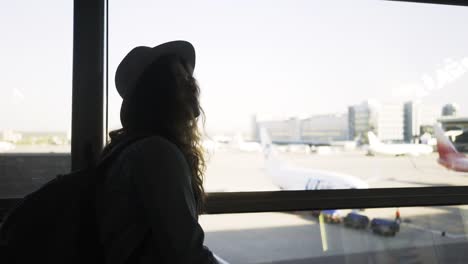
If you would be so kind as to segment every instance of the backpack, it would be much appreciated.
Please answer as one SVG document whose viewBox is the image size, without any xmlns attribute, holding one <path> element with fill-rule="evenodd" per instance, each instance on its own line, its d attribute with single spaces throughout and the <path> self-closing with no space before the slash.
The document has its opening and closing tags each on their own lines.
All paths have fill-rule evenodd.
<svg viewBox="0 0 468 264">
<path fill-rule="evenodd" d="M 13 264 L 20 263 L 65 263 L 69 264 L 80 263 L 105 263 L 104 251 L 99 241 L 96 218 L 95 195 L 97 185 L 104 182 L 104 168 L 117 157 L 120 152 L 127 146 L 144 136 L 140 136 L 124 140 L 112 148 L 109 153 L 105 155 L 97 165 L 63 175 L 59 175 L 34 192 L 26 196 L 7 216 L 0 229 L 0 262 Z"/>
</svg>

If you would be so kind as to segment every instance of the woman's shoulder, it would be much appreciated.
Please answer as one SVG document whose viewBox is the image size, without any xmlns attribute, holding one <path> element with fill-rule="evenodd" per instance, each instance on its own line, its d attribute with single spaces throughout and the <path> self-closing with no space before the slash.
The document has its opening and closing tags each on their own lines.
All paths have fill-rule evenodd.
<svg viewBox="0 0 468 264">
<path fill-rule="evenodd" d="M 156 179 L 160 184 L 163 180 L 166 185 L 164 186 L 170 186 L 172 182 L 176 185 L 184 185 L 191 182 L 188 176 L 190 172 L 188 165 L 184 156 L 175 144 L 163 137 L 159 136 L 149 136 L 134 143 L 125 149 L 122 154 L 121 161 L 122 168 L 125 173 L 129 175 L 139 175 L 139 177 L 133 177 L 136 182 L 140 182 L 146 184 L 150 184 Z M 156 175 L 171 175 L 171 177 L 153 177 Z"/>
<path fill-rule="evenodd" d="M 184 160 L 182 152 L 179 149 L 174 143 L 163 137 L 158 135 L 153 135 L 140 139 L 133 143 L 124 150 L 122 152 L 122 156 L 125 158 L 133 158 L 131 157 L 139 158 L 144 157 L 153 159 L 158 158 L 166 160 L 168 159 L 177 160 Z"/>
<path fill-rule="evenodd" d="M 142 138 L 136 141 L 133 145 L 135 148 L 149 146 L 159 147 L 162 149 L 171 149 L 176 150 L 177 148 L 175 144 L 167 139 L 161 136 L 157 135 L 153 135 Z"/>
</svg>

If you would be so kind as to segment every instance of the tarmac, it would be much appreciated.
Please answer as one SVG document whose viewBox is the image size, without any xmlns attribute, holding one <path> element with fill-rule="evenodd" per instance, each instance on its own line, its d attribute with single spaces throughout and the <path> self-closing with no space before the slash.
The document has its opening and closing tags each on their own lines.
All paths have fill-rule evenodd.
<svg viewBox="0 0 468 264">
<path fill-rule="evenodd" d="M 402 222 L 398 233 L 393 238 L 373 234 L 370 229 L 358 230 L 345 227 L 341 224 L 324 223 L 307 211 L 301 212 L 205 215 L 199 219 L 206 233 L 205 244 L 227 263 L 414 263 L 468 263 L 468 256 L 464 256 L 463 251 L 467 246 L 468 206 L 439 206 L 437 207 L 415 207 L 399 208 Z M 282 152 L 278 155 L 291 166 L 334 171 L 349 174 L 366 180 L 372 188 L 443 186 L 453 186 L 468 185 L 468 173 L 451 172 L 436 163 L 437 154 L 413 157 L 367 156 L 365 151 L 353 150 L 351 151 L 332 151 L 327 155 L 299 152 Z M 278 190 L 271 182 L 265 172 L 263 156 L 261 152 L 244 152 L 230 148 L 221 148 L 212 153 L 208 161 L 205 185 L 206 191 L 255 191 Z M 396 208 L 365 209 L 362 213 L 371 219 L 376 218 L 395 219 Z M 350 210 L 342 210 L 341 214 L 346 215 Z"/>
</svg>

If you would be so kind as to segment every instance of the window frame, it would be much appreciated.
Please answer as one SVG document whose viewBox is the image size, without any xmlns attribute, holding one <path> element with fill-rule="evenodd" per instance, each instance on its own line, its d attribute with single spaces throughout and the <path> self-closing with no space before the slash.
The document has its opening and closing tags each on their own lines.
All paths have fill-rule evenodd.
<svg viewBox="0 0 468 264">
<path fill-rule="evenodd" d="M 104 131 L 106 130 L 104 121 L 104 107 L 108 107 L 104 104 L 104 75 L 107 71 L 104 67 L 105 48 L 106 18 L 107 0 L 74 0 L 73 49 L 72 111 L 71 147 L 72 171 L 77 169 L 84 168 L 96 162 L 104 145 Z"/>
<path fill-rule="evenodd" d="M 449 5 L 468 6 L 468 2 L 467 4 L 465 0 L 386 0 L 386 1 L 405 2 L 410 2 L 428 4 Z"/>
<path fill-rule="evenodd" d="M 104 145 L 107 120 L 107 114 L 104 117 L 104 111 L 107 113 L 107 83 L 107 64 L 107 21 L 108 0 L 74 0 L 73 53 L 72 137 L 71 155 L 72 159 L 72 170 L 83 168 L 96 161 Z M 440 206 L 468 204 L 468 186 L 449 187 L 382 188 L 366 189 L 340 190 L 292 191 L 248 192 L 207 193 L 206 214 L 236 213 L 336 209 L 430 206 Z M 468 4 L 461 1 L 428 0 L 424 1 L 412 0 L 389 0 L 397 1 L 468 6 Z M 17 204 L 21 199 L 0 199 L 0 214 Z"/>
</svg>

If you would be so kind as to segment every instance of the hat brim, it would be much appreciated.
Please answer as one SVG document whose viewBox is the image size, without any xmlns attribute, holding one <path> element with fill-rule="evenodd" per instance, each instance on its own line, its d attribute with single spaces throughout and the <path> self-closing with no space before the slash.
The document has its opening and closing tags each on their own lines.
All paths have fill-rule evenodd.
<svg viewBox="0 0 468 264">
<path fill-rule="evenodd" d="M 188 64 L 190 74 L 193 74 L 196 59 L 195 50 L 192 44 L 186 41 L 178 40 L 161 44 L 152 48 L 144 46 L 140 46 L 133 49 L 127 54 L 119 65 L 116 71 L 115 80 L 116 87 L 118 92 L 124 100 L 128 94 L 130 94 L 132 89 L 134 89 L 138 80 L 148 66 L 162 56 L 171 55 L 177 55 Z"/>
</svg>

